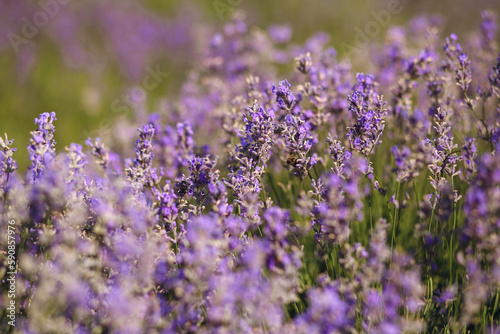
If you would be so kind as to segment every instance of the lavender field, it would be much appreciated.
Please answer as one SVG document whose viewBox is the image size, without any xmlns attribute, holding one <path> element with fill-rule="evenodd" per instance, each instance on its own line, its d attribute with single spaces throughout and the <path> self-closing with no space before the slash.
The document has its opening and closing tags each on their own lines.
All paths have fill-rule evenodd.
<svg viewBox="0 0 500 334">
<path fill-rule="evenodd" d="M 264 26 L 255 18 L 264 2 L 210 1 L 203 8 L 183 7 L 174 2 L 46 0 L 39 3 L 7 0 L 0 2 L 0 64 L 6 78 L 16 78 L 14 83 L 0 84 L 1 130 L 0 145 L 0 333 L 443 333 L 500 333 L 500 58 L 499 5 L 493 0 L 462 21 L 443 15 L 407 1 L 380 1 L 368 20 L 358 23 L 349 38 L 343 37 L 342 29 L 308 24 L 272 22 Z M 467 11 L 467 1 L 457 1 L 458 12 Z"/>
</svg>

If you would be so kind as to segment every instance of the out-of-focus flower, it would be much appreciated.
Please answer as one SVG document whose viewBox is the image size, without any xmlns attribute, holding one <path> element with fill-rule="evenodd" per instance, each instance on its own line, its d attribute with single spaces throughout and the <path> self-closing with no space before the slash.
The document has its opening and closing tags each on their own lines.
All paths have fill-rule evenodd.
<svg viewBox="0 0 500 334">
<path fill-rule="evenodd" d="M 297 100 L 294 94 L 290 89 L 291 85 L 287 80 L 279 82 L 279 86 L 273 85 L 272 91 L 276 96 L 276 101 L 278 104 L 279 108 L 284 110 L 291 111 L 296 104 Z"/>
</svg>

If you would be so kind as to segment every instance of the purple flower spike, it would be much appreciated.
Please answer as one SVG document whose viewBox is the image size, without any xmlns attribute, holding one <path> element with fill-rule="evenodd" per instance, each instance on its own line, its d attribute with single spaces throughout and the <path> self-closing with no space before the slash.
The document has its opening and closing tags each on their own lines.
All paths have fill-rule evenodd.
<svg viewBox="0 0 500 334">
<path fill-rule="evenodd" d="M 28 146 L 29 157 L 31 161 L 30 171 L 31 175 L 30 179 L 32 183 L 36 182 L 45 168 L 47 164 L 51 162 L 55 157 L 55 142 L 53 139 L 55 128 L 52 121 L 57 120 L 55 112 L 40 114 L 39 118 L 35 118 L 35 122 L 38 126 L 37 130 L 31 132 L 30 144 Z"/>
<path fill-rule="evenodd" d="M 278 104 L 279 108 L 284 110 L 291 111 L 296 104 L 297 104 L 297 100 L 293 93 L 290 89 L 291 85 L 287 80 L 279 82 L 279 86 L 273 85 L 272 91 L 276 96 L 276 101 Z"/>
<path fill-rule="evenodd" d="M 466 93 L 470 84 L 472 80 L 471 72 L 470 67 L 470 61 L 467 56 L 466 54 L 462 53 L 458 56 L 459 63 L 458 70 L 457 68 L 456 75 L 456 80 L 457 84 L 461 89 L 464 93 Z"/>
<path fill-rule="evenodd" d="M 347 135 L 351 148 L 365 155 L 370 155 L 376 145 L 380 143 L 380 138 L 385 127 L 385 118 L 387 113 L 386 108 L 387 103 L 384 101 L 382 96 L 378 96 L 375 90 L 376 84 L 372 76 L 358 73 L 357 78 L 357 83 L 354 85 L 352 93 L 347 100 L 350 102 L 349 109 L 356 121 L 354 126 L 350 127 Z"/>
</svg>

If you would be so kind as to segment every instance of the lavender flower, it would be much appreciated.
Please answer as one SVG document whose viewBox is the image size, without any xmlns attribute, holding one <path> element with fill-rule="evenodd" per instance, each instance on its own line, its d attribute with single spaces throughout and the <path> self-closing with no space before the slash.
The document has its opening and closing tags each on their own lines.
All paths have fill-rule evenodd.
<svg viewBox="0 0 500 334">
<path fill-rule="evenodd" d="M 365 155 L 370 155 L 376 145 L 380 143 L 380 138 L 385 127 L 386 107 L 386 103 L 381 96 L 377 96 L 375 89 L 376 83 L 371 75 L 358 74 L 356 83 L 353 88 L 353 92 L 349 97 L 350 104 L 349 109 L 356 120 L 354 126 L 350 127 L 347 135 L 351 148 L 356 150 Z"/>
<path fill-rule="evenodd" d="M 237 133 L 240 138 L 241 145 L 236 147 L 237 155 L 235 158 L 238 164 L 237 168 L 231 171 L 229 179 L 226 184 L 233 192 L 236 199 L 250 225 L 259 224 L 260 220 L 259 215 L 259 211 L 263 204 L 256 195 L 262 190 L 261 179 L 265 171 L 266 164 L 270 156 L 270 151 L 274 142 L 273 137 L 276 126 L 273 122 L 275 118 L 274 110 L 270 109 L 266 112 L 262 107 L 259 107 L 255 101 L 253 106 L 247 109 L 244 114 L 245 130 L 244 134 L 241 132 Z"/>
<path fill-rule="evenodd" d="M 423 142 L 427 154 L 428 164 L 427 166 L 431 173 L 430 182 L 434 192 L 429 197 L 429 201 L 433 200 L 430 207 L 435 208 L 439 200 L 439 194 L 443 188 L 447 183 L 445 175 L 449 176 L 452 178 L 460 173 L 457 169 L 457 164 L 461 157 L 456 154 L 455 150 L 458 146 L 454 142 L 450 132 L 451 128 L 449 125 L 450 115 L 446 109 L 439 108 L 435 116 L 435 124 L 434 129 L 437 136 L 432 139 L 426 138 Z M 457 194 L 456 199 L 460 198 Z"/>
<path fill-rule="evenodd" d="M 443 46 L 443 49 L 445 54 L 449 60 L 450 61 L 451 61 L 457 57 L 462 50 L 460 43 L 458 43 L 458 38 L 456 34 L 452 34 L 448 37 L 446 37 L 446 42 Z"/>
<path fill-rule="evenodd" d="M 499 53 L 495 66 L 489 72 L 489 76 L 488 76 L 490 84 L 491 84 L 492 93 L 498 98 L 500 98 L 500 53 Z"/>
<path fill-rule="evenodd" d="M 334 163 L 334 167 L 332 167 L 332 171 L 338 175 L 343 175 L 343 167 L 346 161 L 349 160 L 352 155 L 352 153 L 344 148 L 341 143 L 338 139 L 334 139 L 330 133 L 328 135 L 327 142 L 329 145 L 329 154 Z"/>
<path fill-rule="evenodd" d="M 290 26 L 288 25 L 274 25 L 269 28 L 269 33 L 271 37 L 272 38 L 278 43 L 285 43 L 289 41 L 292 35 L 292 30 Z"/>
<path fill-rule="evenodd" d="M 53 123 L 54 120 L 57 120 L 55 112 L 40 114 L 39 118 L 35 118 L 35 122 L 38 126 L 37 130 L 31 132 L 30 144 L 28 146 L 28 150 L 30 157 L 31 165 L 30 169 L 31 177 L 31 182 L 36 182 L 45 168 L 47 164 L 51 162 L 55 157 L 55 142 L 53 139 L 53 134 L 55 130 Z"/>
<path fill-rule="evenodd" d="M 170 183 L 166 183 L 162 190 L 158 190 L 157 188 L 153 188 L 153 192 L 156 198 L 157 202 L 158 217 L 161 222 L 166 225 L 167 230 L 171 230 L 175 229 L 176 225 L 176 220 L 179 212 L 176 201 L 177 197 L 174 193 Z"/>
<path fill-rule="evenodd" d="M 488 52 L 494 52 L 496 47 L 495 38 L 498 29 L 497 18 L 494 12 L 488 10 L 481 13 L 482 21 L 480 26 L 481 38 L 481 47 L 483 48 Z"/>
<path fill-rule="evenodd" d="M 290 89 L 291 85 L 287 80 L 279 82 L 278 88 L 274 84 L 272 89 L 272 93 L 276 95 L 276 101 L 278 104 L 279 108 L 290 112 L 297 103 L 297 99 L 293 93 Z"/>
<path fill-rule="evenodd" d="M 274 143 L 273 138 L 274 131 L 276 127 L 274 123 L 275 115 L 272 109 L 266 111 L 255 103 L 252 107 L 247 109 L 247 113 L 244 114 L 244 121 L 246 125 L 245 132 L 244 134 L 240 134 L 241 145 L 238 149 L 238 151 L 242 157 L 246 157 L 253 160 L 252 161 L 256 164 L 266 167 L 266 164 L 270 156 L 270 151 Z"/>
<path fill-rule="evenodd" d="M 464 93 L 466 93 L 470 84 L 472 79 L 471 80 L 470 62 L 468 59 L 467 55 L 463 53 L 462 53 L 458 56 L 459 64 L 458 68 L 456 71 L 457 74 L 456 79 L 457 84 Z"/>
<path fill-rule="evenodd" d="M 315 231 L 317 241 L 336 244 L 341 244 L 347 241 L 351 233 L 350 225 L 354 222 L 362 219 L 362 199 L 364 195 L 359 186 L 361 174 L 359 170 L 363 168 L 364 161 L 352 159 L 349 162 L 348 170 L 344 170 L 345 175 L 329 174 L 311 183 L 314 189 L 313 193 L 316 197 L 314 208 L 312 212 L 314 217 L 311 224 Z"/>
<path fill-rule="evenodd" d="M 109 165 L 109 152 L 106 148 L 104 144 L 102 143 L 100 138 L 96 138 L 94 142 L 93 143 L 91 138 L 88 138 L 85 143 L 91 150 L 91 154 L 97 159 L 97 163 L 106 171 Z"/>
<path fill-rule="evenodd" d="M 354 126 L 350 128 L 347 137 L 352 149 L 354 149 L 365 155 L 370 155 L 374 147 L 381 142 L 380 138 L 385 127 L 385 123 L 384 119 L 386 115 L 386 110 L 385 108 L 386 102 L 379 98 L 374 106 L 378 109 L 357 112 L 358 118 Z M 356 95 L 352 94 L 351 99 L 357 98 Z"/>
<path fill-rule="evenodd" d="M 344 301 L 336 286 L 332 284 L 322 288 L 316 288 L 309 291 L 308 295 L 311 305 L 307 312 L 296 319 L 294 331 L 298 333 L 346 333 L 351 332 L 354 328 L 354 321 L 353 310 L 354 306 L 348 302 Z"/>
<path fill-rule="evenodd" d="M 187 166 L 188 162 L 191 157 L 194 143 L 193 138 L 193 132 L 192 128 L 189 123 L 178 123 L 176 128 L 178 137 L 177 143 L 177 147 L 179 154 L 179 159 L 182 166 Z"/>
<path fill-rule="evenodd" d="M 444 82 L 442 77 L 436 75 L 432 77 L 428 80 L 425 83 L 427 89 L 427 93 L 431 99 L 431 106 L 429 109 L 429 115 L 435 115 L 440 107 L 442 103 L 442 98 L 444 91 Z"/>
<path fill-rule="evenodd" d="M 190 174 L 188 182 L 189 182 L 189 186 L 188 195 L 195 197 L 197 201 L 203 201 L 207 194 L 205 188 L 211 184 L 215 184 L 218 180 L 219 176 L 219 171 L 216 169 L 217 159 L 212 160 L 207 156 L 203 158 L 196 157 L 189 161 L 189 166 L 188 166 Z"/>
<path fill-rule="evenodd" d="M 215 183 L 209 183 L 208 186 L 209 191 L 213 204 L 212 209 L 214 212 L 222 217 L 226 217 L 230 215 L 233 211 L 233 207 L 228 201 L 227 191 L 225 186 L 222 181 L 218 181 Z"/>
<path fill-rule="evenodd" d="M 472 179 L 472 174 L 474 174 L 476 170 L 475 165 L 475 161 L 477 157 L 477 147 L 474 138 L 467 138 L 462 148 L 462 160 L 466 169 L 466 180 L 470 183 Z"/>
<path fill-rule="evenodd" d="M 396 174 L 396 180 L 399 182 L 406 182 L 419 175 L 419 172 L 417 166 L 417 160 L 411 157 L 411 152 L 408 147 L 404 146 L 400 149 L 397 145 L 392 147 L 391 152 L 394 158 L 396 167 L 394 171 Z"/>
<path fill-rule="evenodd" d="M 472 186 L 468 191 L 465 197 L 464 211 L 468 217 L 464 232 L 468 239 L 476 240 L 478 248 L 495 253 L 495 247 L 491 243 L 490 237 L 496 238 L 497 231 L 499 227 L 498 215 L 500 207 L 495 199 L 500 195 L 498 185 L 500 181 L 500 173 L 498 168 L 499 160 L 497 155 L 484 154 L 478 163 L 477 170 L 477 175 Z"/>
<path fill-rule="evenodd" d="M 11 174 L 13 174 L 17 168 L 17 162 L 12 158 L 13 154 L 18 149 L 14 148 L 10 148 L 14 140 L 9 140 L 6 133 L 5 135 L 5 139 L 1 137 L 0 138 L 0 182 L 2 190 L 5 191 L 4 187 L 7 183 Z"/>
<path fill-rule="evenodd" d="M 135 146 L 135 158 L 132 167 L 126 169 L 127 176 L 140 190 L 144 185 L 151 188 L 159 182 L 158 175 L 155 168 L 152 167 L 153 156 L 153 139 L 155 132 L 154 126 L 150 124 L 148 125 L 143 125 L 142 130 L 140 127 L 138 130 L 140 134 Z"/>
<path fill-rule="evenodd" d="M 304 54 L 306 55 L 301 55 L 300 57 L 296 58 L 297 68 L 298 71 L 304 74 L 309 74 L 310 71 L 312 66 L 312 61 L 311 54 L 309 53 Z"/>
<path fill-rule="evenodd" d="M 317 136 L 312 133 L 311 128 L 311 123 L 303 120 L 300 117 L 289 114 L 285 116 L 285 123 L 281 125 L 282 135 L 285 138 L 286 150 L 288 154 L 287 164 L 291 165 L 293 169 L 293 173 L 303 180 L 306 177 L 308 172 L 317 162 L 317 154 L 313 153 L 311 156 L 309 153 L 314 144 L 318 143 Z"/>
</svg>

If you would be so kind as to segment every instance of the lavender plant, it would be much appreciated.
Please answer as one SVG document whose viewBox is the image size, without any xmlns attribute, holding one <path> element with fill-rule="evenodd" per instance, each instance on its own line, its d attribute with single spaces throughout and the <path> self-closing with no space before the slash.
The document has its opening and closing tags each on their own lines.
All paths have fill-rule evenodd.
<svg viewBox="0 0 500 334">
<path fill-rule="evenodd" d="M 500 328 L 500 56 L 497 52 L 495 14 L 485 11 L 476 34 L 444 37 L 437 19 L 418 16 L 406 27 L 390 27 L 383 43 L 372 42 L 373 54 L 362 62 L 372 62 L 369 73 L 328 45 L 328 35 L 317 33 L 301 45 L 292 45 L 289 27 L 272 27 L 268 32 L 249 28 L 238 14 L 205 43 L 203 59 L 180 86 L 179 98 L 169 97 L 149 116 L 145 114 L 146 104 L 134 111 L 141 125 L 136 133 L 127 131 L 138 124 L 120 123 L 109 136 L 87 139 L 87 149 L 74 142 L 62 153 L 53 139 L 58 120 L 54 112 L 37 116 L 28 147 L 30 165 L 26 172 L 17 170 L 15 141 L 0 137 L 0 230 L 12 232 L 0 234 L 0 266 L 2 319 L 6 319 L 9 304 L 15 304 L 16 327 L 2 321 L 0 332 L 153 333 L 496 333 Z M 7 279 L 15 271 L 16 289 L 12 295 Z M 15 262 L 8 256 L 14 242 Z"/>
</svg>

